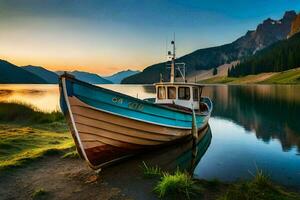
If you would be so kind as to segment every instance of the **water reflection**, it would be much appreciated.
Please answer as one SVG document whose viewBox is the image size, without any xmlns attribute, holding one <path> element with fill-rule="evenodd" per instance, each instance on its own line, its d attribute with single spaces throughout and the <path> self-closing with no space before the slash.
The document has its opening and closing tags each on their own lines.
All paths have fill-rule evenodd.
<svg viewBox="0 0 300 200">
<path fill-rule="evenodd" d="M 24 84 L 0 84 L 0 101 L 13 102 L 19 102 L 31 105 L 40 110 L 48 112 L 60 110 L 59 101 L 59 90 L 58 85 L 54 85 Z M 155 96 L 155 88 L 151 85 L 115 85 L 106 84 L 101 86 L 118 92 L 142 99 L 151 98 Z"/>
<path fill-rule="evenodd" d="M 59 110 L 59 105 L 58 94 L 59 94 L 57 85 L 33 85 L 27 84 L 29 85 L 18 84 L 20 85 L 14 84 L 1 84 L 0 87 L 0 101 L 9 102 L 19 102 L 31 105 L 38 109 L 43 111 L 50 112 L 55 110 Z"/>
<path fill-rule="evenodd" d="M 248 131 L 254 131 L 257 137 L 267 143 L 276 138 L 281 141 L 282 149 L 285 151 L 289 151 L 294 147 L 298 147 L 298 152 L 300 152 L 300 125 L 299 121 L 300 105 L 300 86 L 281 86 L 259 85 L 251 85 L 249 86 L 227 86 L 207 87 L 204 91 L 205 95 L 212 97 L 214 104 L 213 116 L 220 117 L 233 121 L 242 126 Z"/>
<path fill-rule="evenodd" d="M 194 173 L 194 170 L 209 147 L 210 143 L 211 143 L 212 135 L 210 127 L 209 126 L 198 133 L 198 139 L 196 140 L 189 139 L 184 142 L 164 148 L 161 148 L 148 154 L 142 154 L 141 159 L 151 166 L 159 166 L 163 170 L 170 171 L 174 171 L 178 168 L 183 171 L 186 171 L 192 174 Z"/>
<path fill-rule="evenodd" d="M 254 131 L 248 131 L 234 122 L 224 119 L 212 117 L 209 122 L 213 133 L 213 139 L 210 146 L 200 162 L 197 166 L 194 173 L 196 178 L 212 179 L 216 178 L 225 181 L 234 181 L 238 179 L 244 179 L 253 178 L 250 172 L 255 173 L 257 168 L 261 169 L 266 174 L 270 176 L 272 180 L 281 184 L 293 187 L 300 189 L 300 157 L 296 155 L 298 151 L 294 148 L 287 152 L 281 150 L 281 142 L 278 140 L 271 140 L 267 143 L 261 140 L 258 140 Z"/>
</svg>

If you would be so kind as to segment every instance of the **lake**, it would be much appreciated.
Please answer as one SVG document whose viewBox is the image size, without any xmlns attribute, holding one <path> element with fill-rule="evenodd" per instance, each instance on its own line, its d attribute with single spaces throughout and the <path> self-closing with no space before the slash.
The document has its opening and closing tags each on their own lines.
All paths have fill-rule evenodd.
<svg viewBox="0 0 300 200">
<path fill-rule="evenodd" d="M 299 118 L 300 110 L 300 87 L 293 85 L 257 85 L 237 86 L 215 85 L 213 86 L 208 86 L 203 90 L 203 95 L 208 96 L 212 99 L 214 106 L 212 117 L 209 122 L 211 135 L 210 144 L 206 151 L 195 167 L 193 173 L 196 178 L 214 179 L 215 178 L 225 181 L 232 181 L 245 178 L 251 178 L 257 169 L 263 170 L 266 174 L 270 175 L 275 182 L 300 189 L 300 122 Z M 0 85 L 0 101 L 4 101 L 21 102 L 32 105 L 38 109 L 48 112 L 55 110 L 59 110 L 59 93 L 57 85 Z M 145 86 L 129 85 L 104 85 L 104 87 L 136 97 L 143 99 L 155 96 L 153 86 L 149 85 Z"/>
</svg>

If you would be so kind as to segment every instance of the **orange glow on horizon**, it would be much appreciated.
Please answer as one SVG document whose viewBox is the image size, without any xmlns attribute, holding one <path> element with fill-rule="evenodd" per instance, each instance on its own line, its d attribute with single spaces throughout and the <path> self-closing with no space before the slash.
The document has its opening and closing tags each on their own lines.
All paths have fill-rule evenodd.
<svg viewBox="0 0 300 200">
<path fill-rule="evenodd" d="M 83 62 L 78 62 L 78 65 L 74 62 L 64 62 L 67 64 L 63 65 L 62 66 L 63 61 L 55 60 L 50 61 L 46 60 L 39 59 L 25 58 L 21 58 L 17 59 L 9 56 L 1 56 L 1 60 L 2 59 L 7 61 L 17 66 L 25 66 L 27 65 L 40 66 L 48 70 L 53 71 L 82 71 L 99 74 L 101 76 L 108 76 L 124 70 L 137 70 L 141 71 L 146 67 L 151 65 L 153 64 L 150 60 L 147 64 L 146 61 L 143 65 L 137 66 L 124 66 L 113 64 L 114 63 L 103 62 L 97 61 L 99 62 L 91 62 L 93 61 L 84 62 L 87 64 L 83 64 Z"/>
</svg>

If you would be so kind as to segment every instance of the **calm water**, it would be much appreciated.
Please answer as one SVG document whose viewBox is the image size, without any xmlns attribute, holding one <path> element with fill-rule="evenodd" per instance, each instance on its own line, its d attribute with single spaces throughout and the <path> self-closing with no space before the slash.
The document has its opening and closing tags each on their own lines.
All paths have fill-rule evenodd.
<svg viewBox="0 0 300 200">
<path fill-rule="evenodd" d="M 272 177 L 273 180 L 282 184 L 300 188 L 300 86 L 267 86 L 261 85 L 257 86 L 253 85 L 247 86 L 221 86 L 209 86 L 205 88 L 204 95 L 209 96 L 213 100 L 214 106 L 213 115 L 209 123 L 212 136 L 209 147 L 202 157 L 200 161 L 196 166 L 194 172 L 194 177 L 210 179 L 216 178 L 227 181 L 231 181 L 242 178 L 250 178 L 257 168 L 261 169 Z M 55 85 L 0 85 L 0 101 L 16 101 L 31 104 L 41 110 L 47 111 L 58 110 L 58 87 Z M 141 86 L 129 85 L 125 86 L 113 85 L 105 85 L 105 87 L 140 98 L 145 98 L 154 97 L 152 86 Z"/>
</svg>

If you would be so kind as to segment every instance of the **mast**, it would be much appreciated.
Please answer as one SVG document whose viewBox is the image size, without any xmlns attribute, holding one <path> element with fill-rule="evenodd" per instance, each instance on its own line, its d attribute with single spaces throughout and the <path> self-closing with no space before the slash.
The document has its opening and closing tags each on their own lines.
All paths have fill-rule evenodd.
<svg viewBox="0 0 300 200">
<path fill-rule="evenodd" d="M 176 56 L 175 51 L 176 50 L 175 45 L 175 33 L 174 35 L 174 39 L 171 43 L 173 46 L 173 51 L 171 63 L 171 67 L 170 82 L 173 83 L 174 83 L 175 65 L 175 60 Z"/>
</svg>

